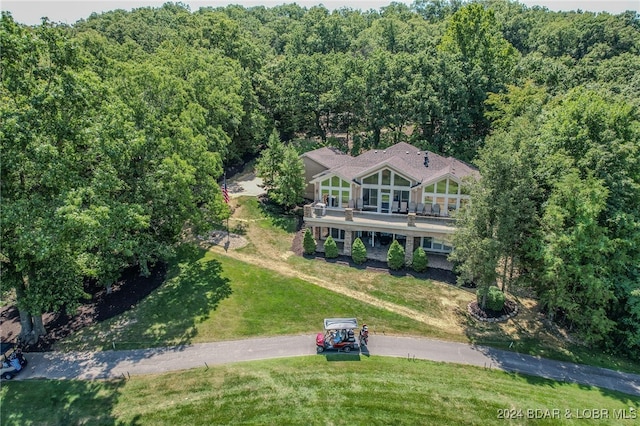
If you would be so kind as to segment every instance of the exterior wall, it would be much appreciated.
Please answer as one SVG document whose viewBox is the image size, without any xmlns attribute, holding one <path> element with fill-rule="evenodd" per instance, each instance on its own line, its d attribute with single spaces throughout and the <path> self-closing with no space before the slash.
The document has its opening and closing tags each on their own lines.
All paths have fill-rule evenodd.
<svg viewBox="0 0 640 426">
<path fill-rule="evenodd" d="M 327 168 L 323 166 L 311 159 L 305 156 L 303 160 L 305 171 L 305 181 L 310 182 L 313 176 L 326 170 Z M 316 200 L 317 196 L 315 192 L 315 185 L 307 183 L 305 190 L 304 198 L 311 200 Z"/>
<path fill-rule="evenodd" d="M 343 254 L 350 255 L 353 242 L 361 233 L 363 242 L 377 251 L 383 250 L 393 237 L 397 239 L 405 246 L 405 259 L 407 263 L 411 263 L 414 250 L 420 245 L 428 252 L 446 254 L 451 248 L 450 243 L 455 227 L 452 219 L 442 218 L 430 218 L 420 217 L 413 213 L 406 215 L 387 215 L 368 213 L 364 213 L 348 208 L 342 213 L 338 211 L 322 216 L 315 216 L 310 204 L 305 210 L 305 223 L 313 228 L 315 237 L 320 247 L 329 235 L 343 247 Z"/>
</svg>

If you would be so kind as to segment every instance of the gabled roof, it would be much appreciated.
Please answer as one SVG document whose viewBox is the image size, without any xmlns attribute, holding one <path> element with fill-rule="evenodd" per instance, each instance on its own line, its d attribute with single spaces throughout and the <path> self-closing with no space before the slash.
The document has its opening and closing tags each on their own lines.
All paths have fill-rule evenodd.
<svg viewBox="0 0 640 426">
<path fill-rule="evenodd" d="M 478 175 L 477 169 L 463 162 L 452 157 L 444 157 L 429 151 L 421 150 L 407 143 L 402 142 L 387 148 L 368 151 L 354 158 L 338 151 L 339 155 L 329 148 L 323 148 L 303 154 L 328 168 L 323 174 L 337 174 L 348 180 L 360 180 L 370 174 L 386 166 L 399 172 L 410 179 L 424 184 L 434 182 L 448 175 L 459 180 L 469 175 Z M 429 160 L 425 167 L 425 155 Z"/>
<path fill-rule="evenodd" d="M 343 164 L 353 159 L 354 158 L 342 152 L 334 147 L 325 147 L 307 152 L 301 155 L 301 157 L 306 157 L 329 169 L 341 164 Z"/>
</svg>

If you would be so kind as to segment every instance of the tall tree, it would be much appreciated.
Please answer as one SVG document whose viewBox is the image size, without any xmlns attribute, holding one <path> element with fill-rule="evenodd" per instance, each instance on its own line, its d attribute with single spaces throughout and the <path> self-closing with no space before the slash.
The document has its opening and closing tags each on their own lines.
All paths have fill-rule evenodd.
<svg viewBox="0 0 640 426">
<path fill-rule="evenodd" d="M 462 141 L 453 150 L 453 154 L 464 159 L 472 159 L 475 155 L 475 149 L 480 145 L 478 141 L 483 139 L 489 132 L 489 123 L 485 116 L 485 108 L 484 104 L 488 93 L 501 91 L 506 83 L 512 79 L 512 70 L 518 59 L 518 53 L 512 45 L 503 37 L 501 33 L 492 10 L 488 9 L 477 3 L 473 3 L 463 7 L 450 17 L 448 26 L 439 46 L 440 51 L 451 54 L 460 62 L 462 73 L 465 78 L 465 87 L 468 97 L 464 110 L 470 119 L 470 125 L 467 129 L 468 133 Z"/>
<path fill-rule="evenodd" d="M 289 146 L 285 148 L 279 172 L 275 178 L 274 185 L 269 195 L 277 203 L 288 209 L 290 209 L 302 202 L 306 183 L 305 184 L 304 164 L 293 146 Z"/>
</svg>

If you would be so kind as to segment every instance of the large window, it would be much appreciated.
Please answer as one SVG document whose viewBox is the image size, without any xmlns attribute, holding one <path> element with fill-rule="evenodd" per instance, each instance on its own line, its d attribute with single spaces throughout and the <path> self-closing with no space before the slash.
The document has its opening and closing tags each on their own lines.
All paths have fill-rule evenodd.
<svg viewBox="0 0 640 426">
<path fill-rule="evenodd" d="M 335 228 L 330 228 L 330 234 L 332 238 L 336 241 L 344 241 L 345 237 L 345 230 L 343 230 Z"/>
<path fill-rule="evenodd" d="M 378 188 L 363 188 L 363 209 L 370 211 L 377 211 L 378 207 Z"/>
<path fill-rule="evenodd" d="M 337 176 L 333 176 L 322 181 L 320 185 L 320 200 L 329 207 L 346 208 L 351 198 L 351 186 L 349 182 Z"/>
<path fill-rule="evenodd" d="M 452 251 L 452 246 L 448 245 L 444 240 L 437 239 L 429 237 L 423 237 L 421 247 L 426 251 L 433 252 L 448 253 Z"/>
<path fill-rule="evenodd" d="M 404 212 L 406 213 L 410 198 L 410 193 L 411 181 L 392 170 L 388 169 L 384 169 L 363 178 L 363 187 L 362 191 L 363 197 L 363 209 L 381 213 L 391 213 Z"/>
<path fill-rule="evenodd" d="M 462 191 L 462 186 L 455 180 L 447 178 L 432 184 L 425 186 L 423 190 L 423 203 L 426 205 L 432 205 L 432 211 L 441 216 L 454 216 L 463 204 L 468 201 L 469 196 Z"/>
</svg>

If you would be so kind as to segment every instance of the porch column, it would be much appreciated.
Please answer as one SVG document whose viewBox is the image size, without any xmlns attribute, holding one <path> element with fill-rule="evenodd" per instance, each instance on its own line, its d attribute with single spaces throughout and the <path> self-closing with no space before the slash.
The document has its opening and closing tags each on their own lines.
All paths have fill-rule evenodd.
<svg viewBox="0 0 640 426">
<path fill-rule="evenodd" d="M 345 220 L 348 221 L 353 221 L 353 208 L 345 208 Z"/>
<path fill-rule="evenodd" d="M 406 236 L 405 251 L 405 264 L 410 265 L 413 259 L 414 243 L 414 238 L 411 234 Z"/>
<path fill-rule="evenodd" d="M 352 243 L 352 239 L 353 231 L 349 230 L 345 230 L 345 235 L 343 253 L 345 255 L 351 255 Z"/>
<path fill-rule="evenodd" d="M 407 225 L 410 227 L 415 227 L 416 225 L 416 213 L 408 213 L 407 220 Z"/>
<path fill-rule="evenodd" d="M 313 217 L 313 213 L 312 215 L 313 209 L 312 204 L 306 204 L 308 205 L 304 205 L 304 216 L 305 218 L 309 218 Z"/>
</svg>

